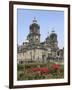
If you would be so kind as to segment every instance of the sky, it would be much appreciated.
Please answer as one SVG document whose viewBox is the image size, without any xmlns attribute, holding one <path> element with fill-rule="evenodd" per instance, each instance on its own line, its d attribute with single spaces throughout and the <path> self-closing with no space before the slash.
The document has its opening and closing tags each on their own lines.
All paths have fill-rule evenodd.
<svg viewBox="0 0 72 90">
<path fill-rule="evenodd" d="M 17 12 L 17 26 L 18 36 L 17 34 L 18 40 L 18 45 L 21 45 L 27 38 L 28 33 L 29 35 L 29 27 L 32 23 L 35 17 L 37 21 L 37 22 L 40 26 L 40 35 L 41 33 L 40 41 L 43 42 L 47 36 L 51 33 L 52 30 L 54 30 L 57 35 L 58 44 L 59 48 L 63 48 L 64 44 L 64 11 L 60 11 L 50 10 L 41 10 L 37 9 L 39 10 L 25 9 L 19 9 L 18 7 Z"/>
</svg>

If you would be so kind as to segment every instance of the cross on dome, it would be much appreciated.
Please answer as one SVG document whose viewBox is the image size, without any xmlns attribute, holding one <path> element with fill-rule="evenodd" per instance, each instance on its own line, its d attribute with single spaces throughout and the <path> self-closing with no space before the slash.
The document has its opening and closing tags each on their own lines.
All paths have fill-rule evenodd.
<svg viewBox="0 0 72 90">
<path fill-rule="evenodd" d="M 52 29 L 53 34 L 55 31 L 53 30 L 55 30 L 54 26 Z"/>
<path fill-rule="evenodd" d="M 37 21 L 35 17 L 34 18 L 33 23 L 36 23 Z"/>
</svg>

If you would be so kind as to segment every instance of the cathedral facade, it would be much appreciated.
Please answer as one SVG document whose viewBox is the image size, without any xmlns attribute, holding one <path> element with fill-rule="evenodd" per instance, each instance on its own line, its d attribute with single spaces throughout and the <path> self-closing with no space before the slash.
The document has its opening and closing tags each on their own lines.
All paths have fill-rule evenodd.
<svg viewBox="0 0 72 90">
<path fill-rule="evenodd" d="M 40 32 L 40 26 L 38 24 L 36 19 L 35 18 L 29 28 L 29 32 L 27 36 L 27 38 L 25 42 L 23 42 L 23 44 L 19 46 L 18 44 L 17 49 L 17 59 L 18 63 L 27 63 L 42 62 L 50 62 L 63 63 L 64 61 L 64 48 L 60 49 L 59 49 L 58 45 L 57 34 L 56 35 L 55 31 L 52 31 L 50 35 L 49 34 L 43 42 L 40 42 L 41 35 Z"/>
</svg>

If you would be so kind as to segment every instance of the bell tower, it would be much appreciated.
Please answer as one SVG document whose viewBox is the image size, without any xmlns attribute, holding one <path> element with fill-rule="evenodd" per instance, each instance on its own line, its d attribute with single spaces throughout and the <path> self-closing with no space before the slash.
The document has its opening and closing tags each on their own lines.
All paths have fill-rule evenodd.
<svg viewBox="0 0 72 90">
<path fill-rule="evenodd" d="M 55 31 L 52 31 L 50 35 L 50 41 L 51 47 L 57 49 L 58 47 L 57 34 L 56 35 Z"/>
<path fill-rule="evenodd" d="M 39 44 L 40 42 L 40 27 L 37 22 L 36 18 L 35 17 L 32 23 L 29 28 L 30 31 L 27 37 L 27 39 L 28 39 L 30 44 Z"/>
</svg>

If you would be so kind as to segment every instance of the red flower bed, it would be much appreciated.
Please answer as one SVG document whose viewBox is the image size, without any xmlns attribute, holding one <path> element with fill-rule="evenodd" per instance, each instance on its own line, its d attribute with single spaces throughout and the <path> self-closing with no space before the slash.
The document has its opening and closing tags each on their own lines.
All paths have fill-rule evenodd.
<svg viewBox="0 0 72 90">
<path fill-rule="evenodd" d="M 32 68 L 32 71 L 35 72 L 40 71 L 42 73 L 48 73 L 50 70 L 47 68 Z"/>
<path fill-rule="evenodd" d="M 60 69 L 61 65 L 59 64 L 55 64 L 51 67 L 55 69 Z"/>
</svg>

